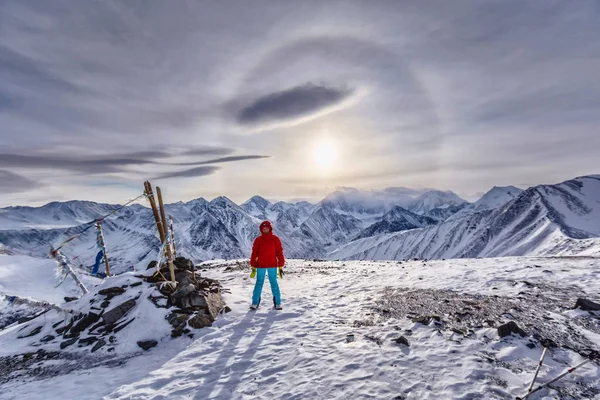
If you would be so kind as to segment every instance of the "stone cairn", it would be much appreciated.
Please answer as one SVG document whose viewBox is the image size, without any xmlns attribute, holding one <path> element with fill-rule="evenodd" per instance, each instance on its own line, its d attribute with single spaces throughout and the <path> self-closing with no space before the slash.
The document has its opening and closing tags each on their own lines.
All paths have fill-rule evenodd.
<svg viewBox="0 0 600 400">
<path fill-rule="evenodd" d="M 221 284 L 216 280 L 200 276 L 199 272 L 195 270 L 193 262 L 183 257 L 176 257 L 173 263 L 175 267 L 175 278 L 178 285 L 174 288 L 167 283 L 163 283 L 160 274 L 156 274 L 150 277 L 138 276 L 147 282 L 158 284 L 159 291 L 162 296 L 153 296 L 149 299 L 158 307 L 166 308 L 175 307 L 167 317 L 168 322 L 174 327 L 170 336 L 175 337 L 190 333 L 189 327 L 199 329 L 211 325 L 220 313 L 232 311 L 225 304 L 221 296 L 223 289 Z M 169 268 L 166 264 L 161 266 L 160 272 L 166 277 L 169 272 Z M 148 269 L 156 268 L 156 260 L 148 264 Z"/>
</svg>

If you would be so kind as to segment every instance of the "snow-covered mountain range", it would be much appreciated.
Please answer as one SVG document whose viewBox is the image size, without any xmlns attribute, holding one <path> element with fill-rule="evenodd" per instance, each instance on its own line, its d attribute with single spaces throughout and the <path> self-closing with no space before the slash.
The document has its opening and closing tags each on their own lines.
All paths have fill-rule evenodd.
<svg viewBox="0 0 600 400">
<path fill-rule="evenodd" d="M 248 257 L 261 220 L 269 219 L 282 240 L 287 256 L 293 258 L 360 259 L 396 260 L 412 258 L 439 259 L 443 258 L 521 255 L 600 255 L 600 174 L 573 179 L 556 185 L 541 185 L 523 190 L 513 187 L 494 187 L 474 203 L 468 203 L 452 192 L 432 190 L 422 192 L 399 188 L 371 191 L 345 188 L 331 194 L 316 204 L 305 202 L 271 202 L 257 195 L 240 205 L 223 196 L 210 201 L 200 198 L 186 203 L 180 202 L 166 205 L 166 213 L 174 218 L 176 244 L 179 252 L 197 261 L 218 258 L 243 258 Z M 42 207 L 11 207 L 0 209 L 0 247 L 13 253 L 44 257 L 49 248 L 82 231 L 86 223 L 120 206 L 80 201 L 50 203 Z M 137 204 L 125 208 L 105 221 L 103 227 L 109 259 L 117 271 L 145 268 L 148 262 L 156 258 L 159 242 L 153 217 L 149 208 Z M 65 253 L 85 265 L 91 265 L 95 250 L 95 230 L 91 229 L 64 247 Z"/>
</svg>

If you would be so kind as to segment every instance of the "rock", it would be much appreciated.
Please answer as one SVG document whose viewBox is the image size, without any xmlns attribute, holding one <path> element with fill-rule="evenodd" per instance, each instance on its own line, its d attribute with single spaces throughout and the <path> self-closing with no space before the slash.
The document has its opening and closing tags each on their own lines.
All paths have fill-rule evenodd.
<svg viewBox="0 0 600 400">
<path fill-rule="evenodd" d="M 194 272 L 186 270 L 177 270 L 175 273 L 175 278 L 178 283 L 182 286 L 190 284 L 194 284 L 197 280 L 195 275 Z"/>
<path fill-rule="evenodd" d="M 224 301 L 223 301 L 220 293 L 209 293 L 206 297 L 207 306 L 206 309 L 213 319 L 214 321 L 217 317 L 221 311 L 225 306 Z"/>
<path fill-rule="evenodd" d="M 225 306 L 224 311 L 226 313 L 228 313 L 232 311 L 232 310 L 229 306 Z"/>
<path fill-rule="evenodd" d="M 70 339 L 65 341 L 60 344 L 60 348 L 63 349 L 75 343 L 78 339 L 77 337 Z"/>
<path fill-rule="evenodd" d="M 155 340 L 147 340 L 143 341 L 139 341 L 138 340 L 137 345 L 144 350 L 149 350 L 150 348 L 154 347 L 159 343 Z"/>
<path fill-rule="evenodd" d="M 18 336 L 19 339 L 24 338 L 31 337 L 36 335 L 40 333 L 43 327 L 44 326 L 39 326 L 35 328 L 27 334 L 26 335 Z"/>
<path fill-rule="evenodd" d="M 125 315 L 130 309 L 134 307 L 136 303 L 134 299 L 130 299 L 123 303 L 108 311 L 102 315 L 102 318 L 106 324 L 111 324 L 117 321 Z"/>
<path fill-rule="evenodd" d="M 100 320 L 96 325 L 92 326 L 89 330 L 89 332 L 91 332 L 95 330 L 104 325 L 105 325 L 104 321 L 102 320 Z"/>
<path fill-rule="evenodd" d="M 122 287 L 112 287 L 110 288 L 103 289 L 99 291 L 98 290 L 98 294 L 106 296 L 106 299 L 109 300 L 116 296 L 117 296 L 125 292 L 125 289 Z"/>
<path fill-rule="evenodd" d="M 198 314 L 191 318 L 188 322 L 188 323 L 192 328 L 199 329 L 212 326 L 212 322 L 206 315 Z"/>
<path fill-rule="evenodd" d="M 527 336 L 527 334 L 520 328 L 518 326 L 514 321 L 511 321 L 498 327 L 498 335 L 502 338 L 510 335 L 514 333 L 518 334 L 523 337 Z"/>
<path fill-rule="evenodd" d="M 190 260 L 183 257 L 176 257 L 173 263 L 178 269 L 193 271 L 194 269 L 194 263 Z"/>
<path fill-rule="evenodd" d="M 71 328 L 71 332 L 74 333 L 82 332 L 83 331 L 91 325 L 96 322 L 100 319 L 100 316 L 97 314 L 91 312 L 87 314 L 87 315 Z"/>
<path fill-rule="evenodd" d="M 431 321 L 431 319 L 429 317 L 425 316 L 418 316 L 420 317 L 416 317 L 412 318 L 412 322 L 417 323 L 422 323 L 420 324 L 428 325 Z"/>
<path fill-rule="evenodd" d="M 41 342 L 46 343 L 51 341 L 55 339 L 55 336 L 51 335 L 47 335 L 45 336 L 41 339 L 40 340 Z"/>
<path fill-rule="evenodd" d="M 91 351 L 93 353 L 98 350 L 105 345 L 106 345 L 106 341 L 104 339 L 100 339 L 94 346 Z"/>
<path fill-rule="evenodd" d="M 185 297 L 180 300 L 180 304 L 182 309 L 188 309 L 192 307 L 191 304 L 191 303 L 188 297 Z"/>
<path fill-rule="evenodd" d="M 71 297 L 67 296 L 63 298 L 66 303 L 74 301 L 78 299 L 77 297 Z"/>
<path fill-rule="evenodd" d="M 172 313 L 167 316 L 168 322 L 172 325 L 174 329 L 172 330 L 171 335 L 173 337 L 177 337 L 182 335 L 183 328 L 185 329 L 187 322 L 189 316 L 187 314 L 177 313 Z"/>
<path fill-rule="evenodd" d="M 399 338 L 393 340 L 398 344 L 402 344 L 407 346 L 411 346 L 410 345 L 408 341 L 404 336 L 400 336 Z"/>
<path fill-rule="evenodd" d="M 577 300 L 574 308 L 580 308 L 581 310 L 588 311 L 600 311 L 600 304 L 593 302 L 593 301 L 581 298 L 578 298 Z"/>
<path fill-rule="evenodd" d="M 149 295 L 148 298 L 157 308 L 168 308 L 168 298 L 165 296 L 155 296 Z"/>
<path fill-rule="evenodd" d="M 90 336 L 90 337 L 79 339 L 79 344 L 82 345 L 86 346 L 90 345 L 95 342 L 98 341 L 98 338 L 93 336 Z"/>
<path fill-rule="evenodd" d="M 191 306 L 196 307 L 205 307 L 208 305 L 204 297 L 200 295 L 197 293 L 192 293 L 189 298 Z"/>
<path fill-rule="evenodd" d="M 558 347 L 556 343 L 553 340 L 549 339 L 545 338 L 547 339 L 541 339 L 540 342 L 543 347 L 550 348 L 556 348 Z"/>
<path fill-rule="evenodd" d="M 110 305 L 110 301 L 106 300 L 107 301 L 104 301 L 101 305 L 102 308 L 108 308 Z"/>
<path fill-rule="evenodd" d="M 113 333 L 117 333 L 122 330 L 132 322 L 133 322 L 134 319 L 135 321 L 135 317 L 130 320 L 118 326 L 113 329 Z"/>
<path fill-rule="evenodd" d="M 176 300 L 186 297 L 196 290 L 195 286 L 192 284 L 185 284 L 187 285 L 183 285 L 176 290 L 172 295 L 171 293 L 171 298 L 173 302 L 176 302 Z"/>
<path fill-rule="evenodd" d="M 134 287 L 136 287 L 142 285 L 143 282 L 137 282 L 132 284 L 129 286 L 133 288 Z"/>
<path fill-rule="evenodd" d="M 61 327 L 57 328 L 56 331 L 57 334 L 63 334 L 63 332 L 68 331 L 73 325 L 73 321 L 71 321 L 68 325 Z"/>
<path fill-rule="evenodd" d="M 155 268 L 157 266 L 157 262 L 155 261 L 151 261 L 147 266 L 147 270 L 150 269 Z"/>
</svg>

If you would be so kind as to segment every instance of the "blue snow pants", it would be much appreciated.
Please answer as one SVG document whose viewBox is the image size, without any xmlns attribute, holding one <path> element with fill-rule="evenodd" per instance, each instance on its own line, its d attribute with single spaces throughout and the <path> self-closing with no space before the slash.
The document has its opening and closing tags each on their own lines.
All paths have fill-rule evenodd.
<svg viewBox="0 0 600 400">
<path fill-rule="evenodd" d="M 260 304 L 261 296 L 265 279 L 265 275 L 268 273 L 269 280 L 274 300 L 274 303 L 278 305 L 281 304 L 281 298 L 279 286 L 277 280 L 278 268 L 257 268 L 256 281 L 253 293 L 252 304 Z"/>
</svg>

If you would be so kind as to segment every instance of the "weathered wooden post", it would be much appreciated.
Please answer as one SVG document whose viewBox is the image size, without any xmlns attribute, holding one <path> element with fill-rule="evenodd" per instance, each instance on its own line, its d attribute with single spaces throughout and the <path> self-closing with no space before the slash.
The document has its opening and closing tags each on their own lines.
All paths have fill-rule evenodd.
<svg viewBox="0 0 600 400">
<path fill-rule="evenodd" d="M 167 237 L 169 236 L 169 230 L 166 218 L 166 216 L 160 187 L 156 187 L 159 203 L 160 209 L 160 213 L 162 220 L 162 224 L 164 231 L 164 236 Z M 170 273 L 170 277 L 173 285 L 176 285 L 176 281 L 175 276 L 173 260 L 170 243 L 170 240 L 167 240 L 165 247 L 167 255 L 167 262 L 169 267 Z"/>
<path fill-rule="evenodd" d="M 149 181 L 144 182 L 145 190 L 147 197 L 150 202 L 151 206 L 157 226 L 159 233 L 161 244 L 165 241 L 165 234 L 163 226 L 162 228 L 162 224 L 157 208 L 156 203 L 153 192 L 152 187 Z"/>
</svg>

